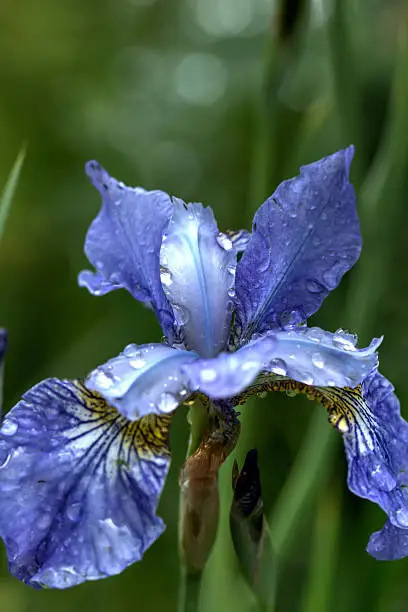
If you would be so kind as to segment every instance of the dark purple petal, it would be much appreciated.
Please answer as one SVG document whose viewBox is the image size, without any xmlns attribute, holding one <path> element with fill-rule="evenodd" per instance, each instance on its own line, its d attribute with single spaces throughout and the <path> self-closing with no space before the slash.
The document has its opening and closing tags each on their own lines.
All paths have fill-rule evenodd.
<svg viewBox="0 0 408 612">
<path fill-rule="evenodd" d="M 98 392 L 126 418 L 134 420 L 150 414 L 162 414 L 174 411 L 180 403 L 186 400 L 192 391 L 189 385 L 187 376 L 182 369 L 184 365 L 199 358 L 194 352 L 175 349 L 163 344 L 132 345 L 127 346 L 119 356 L 113 358 L 89 374 L 85 382 L 88 388 Z"/>
<path fill-rule="evenodd" d="M 374 533 L 370 537 L 367 547 L 367 552 L 375 558 L 379 560 L 397 560 L 408 556 L 408 529 L 404 529 L 396 527 L 388 520 L 387 520 L 382 530 Z"/>
<path fill-rule="evenodd" d="M 363 381 L 363 403 L 354 412 L 350 422 L 351 426 L 344 436 L 345 447 L 348 463 L 348 486 L 353 493 L 376 503 L 386 512 L 390 521 L 394 527 L 404 530 L 408 530 L 408 423 L 401 417 L 399 402 L 389 381 L 378 372 L 374 372 Z M 390 530 L 385 529 L 384 538 Z M 398 531 L 392 530 L 393 537 Z M 378 546 L 379 538 L 378 534 L 376 540 Z"/>
<path fill-rule="evenodd" d="M 85 252 L 89 260 L 96 269 L 96 272 L 84 271 L 79 275 L 79 284 L 86 287 L 95 295 L 101 295 L 118 288 L 125 288 L 138 300 L 151 305 L 157 316 L 165 334 L 171 337 L 173 321 L 172 311 L 163 292 L 160 280 L 160 266 L 159 261 L 162 236 L 168 225 L 173 209 L 170 197 L 162 191 L 147 191 L 141 188 L 130 188 L 112 178 L 96 161 L 90 161 L 86 167 L 86 171 L 93 184 L 102 194 L 102 208 L 90 226 L 85 243 Z"/>
<path fill-rule="evenodd" d="M 274 193 L 260 208 L 254 218 L 252 235 L 236 271 L 236 282 L 237 334 L 247 339 L 255 332 L 261 333 L 273 327 L 282 327 L 303 322 L 317 310 L 329 292 L 337 286 L 343 276 L 354 264 L 360 255 L 361 241 L 354 191 L 348 179 L 354 147 L 350 147 L 302 168 L 299 176 L 281 183 Z"/>
<path fill-rule="evenodd" d="M 157 539 L 164 529 L 163 521 L 156 514 L 157 505 L 166 477 L 170 461 L 168 446 L 169 417 L 151 416 L 132 423 L 123 418 L 98 395 L 93 394 L 77 381 L 48 379 L 27 392 L 6 418 L 0 431 L 0 535 L 5 542 L 11 573 L 34 588 L 45 586 L 61 589 L 119 573 L 132 563 L 141 559 L 146 549 Z"/>
<path fill-rule="evenodd" d="M 166 295 L 173 308 L 175 320 L 185 346 L 205 357 L 214 357 L 224 348 L 229 336 L 236 263 L 236 250 L 228 236 L 219 232 L 212 210 L 199 204 L 191 204 L 187 206 L 180 200 L 174 199 L 174 212 L 162 244 L 160 261 L 161 265 L 161 281 Z"/>
</svg>

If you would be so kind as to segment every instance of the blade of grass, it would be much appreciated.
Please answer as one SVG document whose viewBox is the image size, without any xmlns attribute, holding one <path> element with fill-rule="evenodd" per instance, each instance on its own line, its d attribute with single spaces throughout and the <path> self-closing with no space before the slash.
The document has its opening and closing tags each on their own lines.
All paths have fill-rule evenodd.
<svg viewBox="0 0 408 612">
<path fill-rule="evenodd" d="M 20 150 L 8 177 L 6 184 L 0 198 L 0 240 L 4 232 L 5 225 L 19 180 L 22 167 L 26 153 L 26 147 L 24 144 Z"/>
<path fill-rule="evenodd" d="M 325 612 L 331 609 L 331 590 L 333 585 L 336 566 L 337 551 L 341 521 L 341 500 L 339 487 L 333 479 L 335 484 L 321 493 L 318 500 L 315 518 L 314 535 L 309 568 L 309 578 L 307 582 L 301 612 Z"/>
</svg>

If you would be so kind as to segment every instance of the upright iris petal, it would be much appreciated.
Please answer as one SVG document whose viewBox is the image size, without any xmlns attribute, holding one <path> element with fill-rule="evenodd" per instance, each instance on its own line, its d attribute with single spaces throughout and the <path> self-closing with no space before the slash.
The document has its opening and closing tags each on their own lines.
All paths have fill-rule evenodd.
<svg viewBox="0 0 408 612">
<path fill-rule="evenodd" d="M 62 588 L 119 573 L 130 564 L 141 559 L 145 551 L 165 529 L 162 520 L 156 516 L 156 509 L 170 463 L 168 444 L 169 416 L 159 417 L 152 415 L 132 423 L 125 419 L 100 396 L 92 393 L 77 381 L 48 379 L 30 390 L 7 416 L 0 431 L 0 534 L 6 545 L 11 573 L 31 586 Z"/>
<path fill-rule="evenodd" d="M 194 352 L 175 349 L 163 344 L 150 344 L 137 346 L 133 344 L 126 347 L 120 355 L 112 359 L 89 374 L 86 380 L 86 386 L 102 394 L 124 416 L 132 420 L 151 414 L 160 414 L 172 412 L 178 405 L 187 399 L 191 392 L 187 375 L 183 371 L 183 366 L 199 358 Z"/>
<path fill-rule="evenodd" d="M 173 309 L 176 324 L 181 330 L 185 346 L 205 357 L 216 356 L 224 347 L 229 335 L 236 260 L 236 251 L 230 239 L 218 230 L 212 210 L 199 204 L 190 204 L 186 206 L 182 201 L 174 199 L 174 212 L 162 245 L 160 261 L 162 267 L 161 276 L 164 291 Z"/>
<path fill-rule="evenodd" d="M 338 285 L 344 273 L 350 269 L 360 255 L 361 241 L 354 191 L 348 179 L 350 165 L 354 148 L 349 147 L 317 162 L 303 167 L 299 176 L 281 183 L 274 193 L 260 208 L 254 218 L 252 235 L 237 268 L 236 278 L 237 310 L 237 333 L 247 340 L 255 332 L 262 333 L 273 327 L 278 327 L 303 322 L 318 309 L 328 293 Z"/>
<path fill-rule="evenodd" d="M 172 213 L 173 207 L 170 197 L 162 191 L 147 191 L 141 188 L 130 188 L 112 178 L 97 162 L 91 161 L 86 165 L 86 171 L 92 182 L 102 195 L 102 209 L 91 225 L 86 238 L 85 252 L 89 260 L 96 268 L 96 272 L 84 271 L 79 275 L 79 284 L 88 288 L 91 293 L 100 295 L 119 288 L 126 288 L 136 299 L 148 304 L 153 308 L 165 334 L 171 337 L 173 322 L 172 312 L 164 294 L 160 280 L 159 261 L 161 243 L 163 234 L 167 227 Z"/>
</svg>

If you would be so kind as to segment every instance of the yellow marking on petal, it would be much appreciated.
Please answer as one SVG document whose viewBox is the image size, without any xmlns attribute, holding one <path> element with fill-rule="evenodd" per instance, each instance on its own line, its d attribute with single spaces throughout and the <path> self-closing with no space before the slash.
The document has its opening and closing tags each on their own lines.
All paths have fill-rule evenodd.
<svg viewBox="0 0 408 612">
<path fill-rule="evenodd" d="M 253 385 L 241 394 L 232 399 L 233 405 L 240 405 L 246 402 L 249 397 L 254 395 L 263 395 L 267 392 L 274 391 L 284 392 L 291 396 L 302 394 L 312 401 L 317 401 L 325 407 L 329 415 L 329 422 L 342 433 L 349 433 L 356 421 L 361 421 L 362 415 L 366 414 L 368 409 L 363 397 L 361 384 L 354 388 L 346 387 L 342 388 L 334 387 L 316 387 L 295 381 L 291 379 L 269 379 L 267 375 L 263 376 Z"/>
<path fill-rule="evenodd" d="M 171 422 L 171 414 L 161 415 L 151 414 L 134 421 L 130 421 L 119 413 L 117 409 L 109 404 L 98 392 L 92 391 L 85 387 L 79 380 L 73 382 L 77 392 L 78 398 L 82 404 L 89 412 L 89 416 L 93 419 L 98 420 L 102 420 L 107 424 L 113 424 L 115 421 L 116 426 L 122 430 L 121 438 L 126 446 L 133 445 L 137 453 L 147 459 L 157 457 L 167 457 L 170 455 L 169 440 L 169 434 Z"/>
</svg>

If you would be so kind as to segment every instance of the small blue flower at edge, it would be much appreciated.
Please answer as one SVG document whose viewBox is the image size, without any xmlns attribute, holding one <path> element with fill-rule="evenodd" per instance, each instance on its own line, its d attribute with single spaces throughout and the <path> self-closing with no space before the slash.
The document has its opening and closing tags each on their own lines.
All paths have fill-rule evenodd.
<svg viewBox="0 0 408 612">
<path fill-rule="evenodd" d="M 139 559 L 165 528 L 156 511 L 169 466 L 168 433 L 172 412 L 197 391 L 231 413 L 244 394 L 263 388 L 284 390 L 288 387 L 321 401 L 329 409 L 330 419 L 343 434 L 349 467 L 348 480 L 350 490 L 379 504 L 389 516 L 384 529 L 371 537 L 368 551 L 378 558 L 397 558 L 407 555 L 408 507 L 405 490 L 408 426 L 400 417 L 398 401 L 389 382 L 377 371 L 379 339 L 365 349 L 356 348 L 357 338 L 340 330 L 332 333 L 304 324 L 361 254 L 361 239 L 354 192 L 348 178 L 354 148 L 350 147 L 302 168 L 299 177 L 283 182 L 255 214 L 252 232 L 221 233 L 210 208 L 172 198 L 163 192 L 127 187 L 109 176 L 95 161 L 87 163 L 87 174 L 102 196 L 102 208 L 89 229 L 84 250 L 96 272 L 83 271 L 78 282 L 96 296 L 123 287 L 155 312 L 165 336 L 165 343 L 127 346 L 121 354 L 91 372 L 84 383 L 50 378 L 30 389 L 6 417 L 0 431 L 0 535 L 5 543 L 11 572 L 30 586 L 64 588 L 118 573 Z"/>
</svg>

